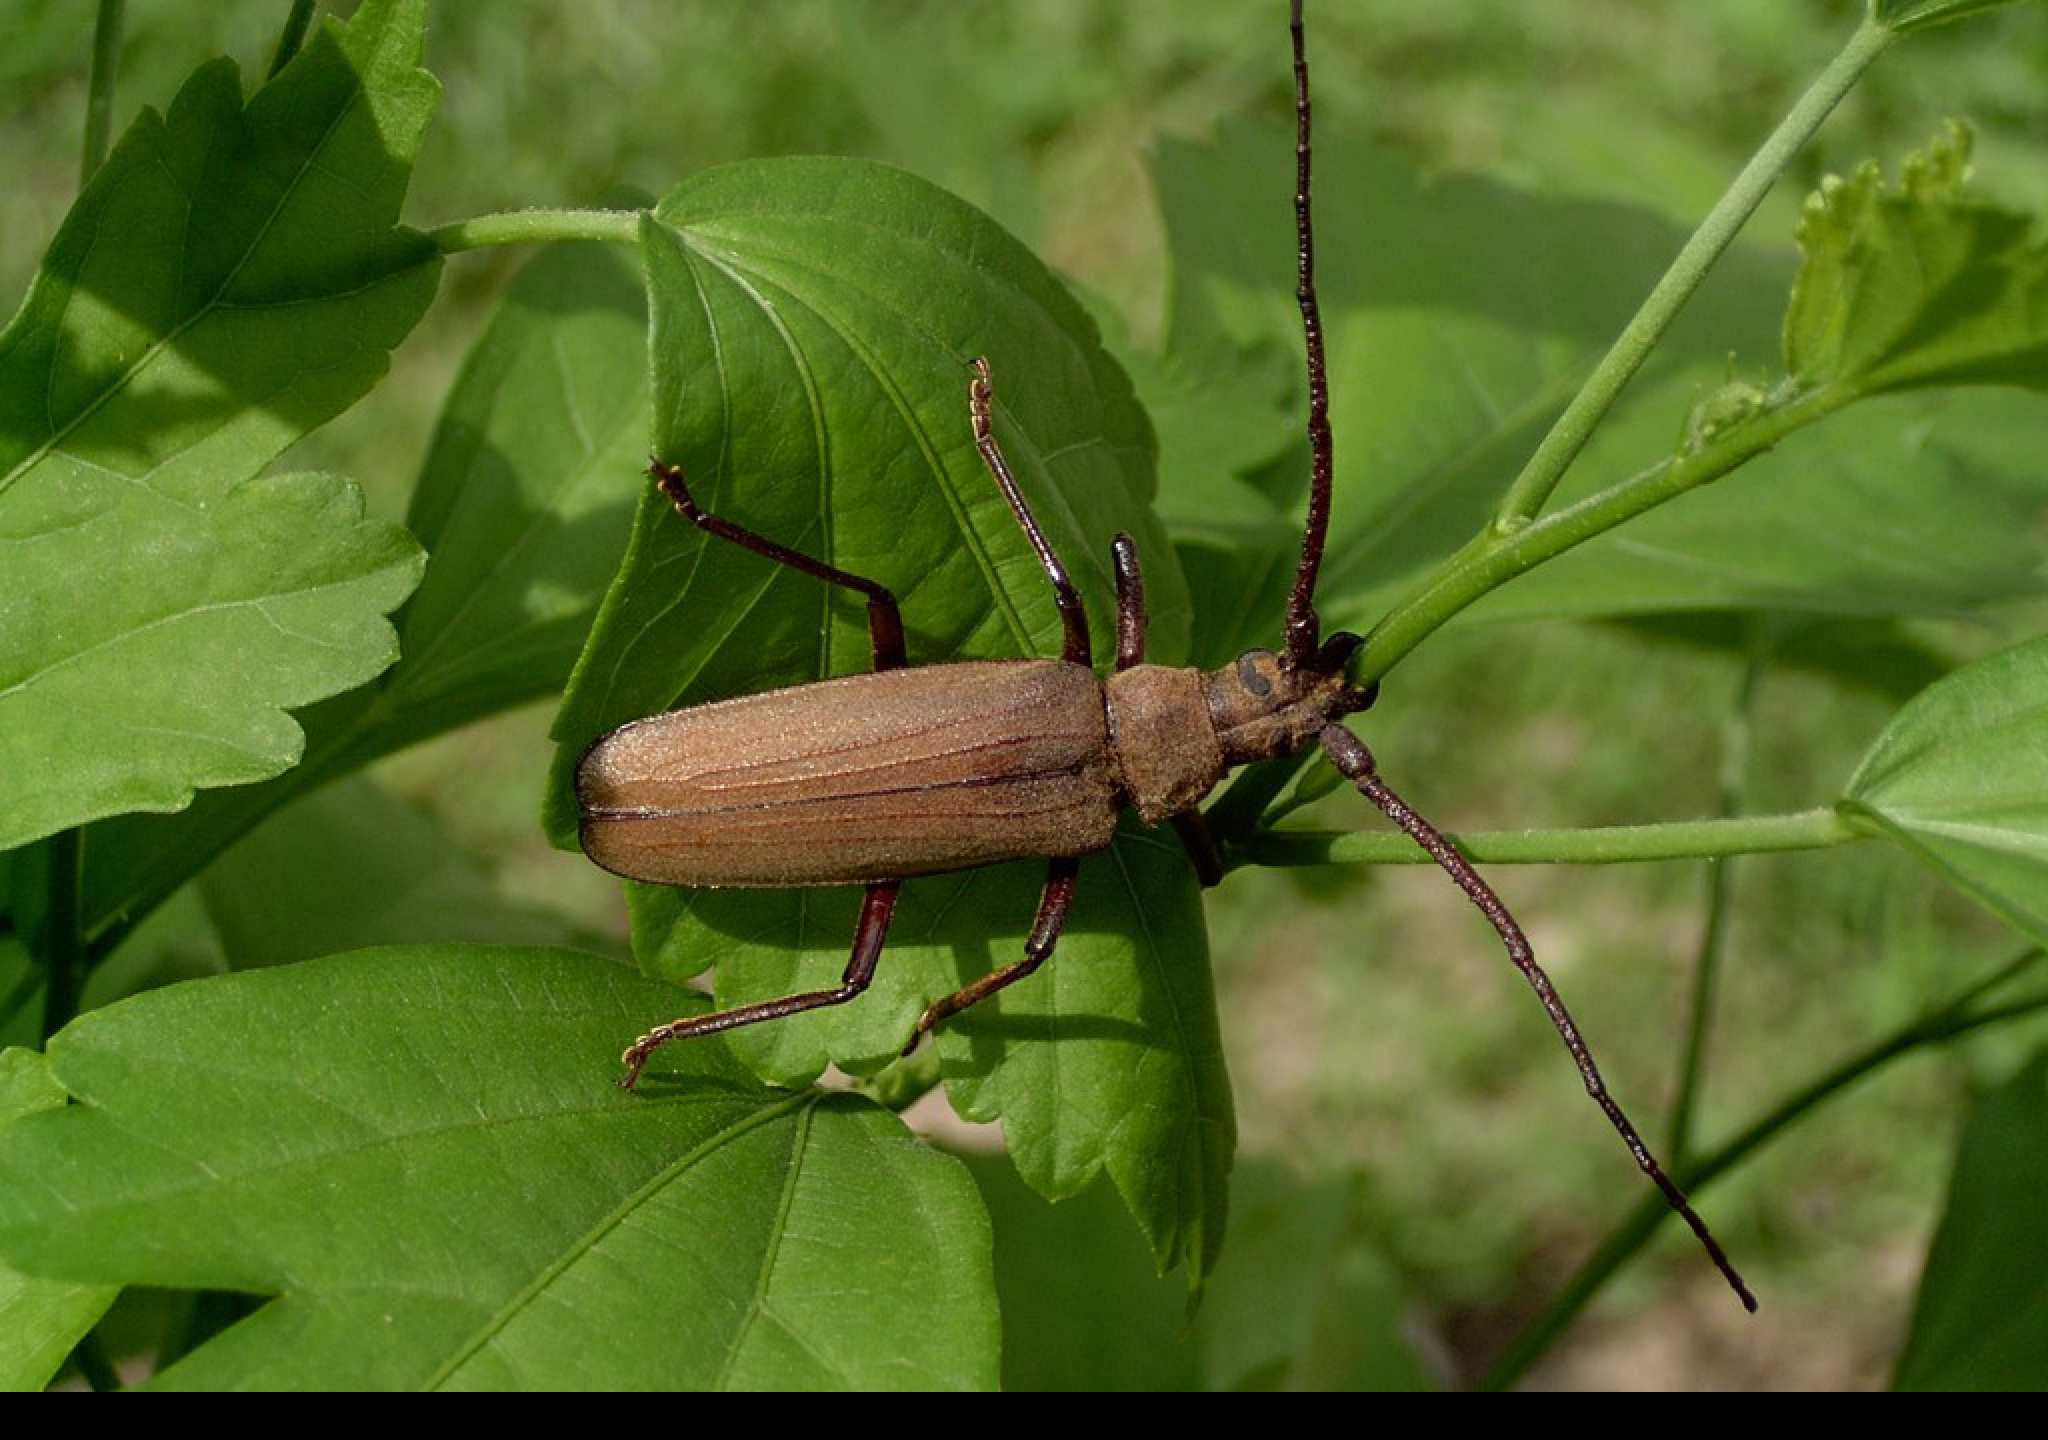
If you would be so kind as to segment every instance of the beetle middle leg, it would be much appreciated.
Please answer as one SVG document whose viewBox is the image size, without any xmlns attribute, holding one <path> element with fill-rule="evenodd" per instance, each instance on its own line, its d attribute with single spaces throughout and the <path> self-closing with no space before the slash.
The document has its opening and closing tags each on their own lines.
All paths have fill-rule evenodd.
<svg viewBox="0 0 2048 1440">
<path fill-rule="evenodd" d="M 949 1018 L 1034 973 L 1052 954 L 1067 919 L 1079 866 L 1079 858 L 1059 858 L 1050 863 L 1033 929 L 1025 944 L 1025 958 L 985 976 L 927 1007 L 913 1036 L 903 1053 L 908 1055 L 928 1032 Z"/>
<path fill-rule="evenodd" d="M 648 471 L 678 512 L 697 528 L 799 572 L 867 596 L 873 666 L 878 672 L 906 666 L 905 633 L 895 594 L 877 582 L 824 563 L 702 509 L 691 496 L 681 467 L 655 458 Z"/>
<path fill-rule="evenodd" d="M 713 1034 L 747 1025 L 848 1002 L 868 989 L 880 957 L 902 882 L 891 880 L 868 885 L 847 966 L 840 985 L 834 989 L 802 993 L 672 1021 L 641 1036 L 620 1057 L 627 1073 L 618 1081 L 622 1089 L 632 1090 L 652 1052 L 671 1041 Z"/>
</svg>

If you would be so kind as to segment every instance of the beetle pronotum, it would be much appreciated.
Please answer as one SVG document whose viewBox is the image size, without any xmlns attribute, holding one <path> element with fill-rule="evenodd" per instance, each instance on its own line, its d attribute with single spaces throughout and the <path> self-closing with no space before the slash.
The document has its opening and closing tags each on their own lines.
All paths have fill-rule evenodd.
<svg viewBox="0 0 2048 1440">
<path fill-rule="evenodd" d="M 850 957 L 839 986 L 669 1021 L 637 1039 L 621 1057 L 629 1090 L 654 1051 L 667 1043 L 847 1002 L 870 984 L 904 880 L 1029 857 L 1049 861 L 1036 918 L 1021 959 L 927 1005 L 905 1050 L 950 1016 L 1029 976 L 1052 955 L 1069 908 L 1081 857 L 1109 846 L 1121 809 L 1175 826 L 1204 885 L 1223 873 L 1199 804 L 1230 768 L 1319 746 L 1337 769 L 1444 869 L 1491 923 L 1571 1052 L 1586 1086 L 1643 1170 L 1687 1222 L 1747 1308 L 1755 1301 L 1679 1188 L 1666 1176 L 1608 1090 L 1578 1029 L 1508 909 L 1459 852 L 1380 779 L 1372 754 L 1341 720 L 1370 707 L 1377 691 L 1347 678 L 1358 635 L 1323 635 L 1313 600 L 1329 522 L 1333 472 L 1325 349 L 1314 283 L 1309 95 L 1301 0 L 1292 0 L 1297 146 L 1298 295 L 1306 342 L 1312 475 L 1303 543 L 1278 651 L 1252 650 L 1213 673 L 1145 664 L 1146 616 L 1136 545 L 1126 533 L 1113 541 L 1118 646 L 1113 674 L 1097 677 L 1081 600 L 1010 471 L 994 435 L 992 377 L 986 360 L 973 360 L 968 413 L 977 449 L 1052 584 L 1064 629 L 1061 658 L 909 666 L 898 602 L 884 586 L 790 549 L 699 508 L 678 466 L 655 459 L 650 473 L 681 516 L 711 535 L 866 598 L 874 670 L 657 715 L 614 729 L 590 746 L 576 772 L 583 849 L 595 862 L 628 878 L 680 886 L 866 886 Z"/>
</svg>

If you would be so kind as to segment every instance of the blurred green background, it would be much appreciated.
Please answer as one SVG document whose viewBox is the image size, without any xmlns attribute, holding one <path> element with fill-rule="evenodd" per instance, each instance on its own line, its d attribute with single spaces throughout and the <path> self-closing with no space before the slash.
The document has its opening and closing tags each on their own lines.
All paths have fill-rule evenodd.
<svg viewBox="0 0 2048 1440">
<path fill-rule="evenodd" d="M 1288 115 L 1284 6 L 1231 0 L 1031 0 L 1031 4 L 450 0 L 435 7 L 428 61 L 445 88 L 407 215 L 422 226 L 498 210 L 659 193 L 699 167 L 750 156 L 818 152 L 873 156 L 924 174 L 994 213 L 1148 343 L 1160 338 L 1168 274 L 1148 160 L 1160 136 L 1203 136 L 1227 117 Z M 1637 1197 L 1639 1183 L 1529 997 L 1456 892 L 1434 872 L 1240 874 L 1213 899 L 1213 938 L 1246 1153 L 1305 1169 L 1351 1196 L 1346 1238 L 1384 1271 L 1405 1339 L 1439 1381 L 1472 1376 Z M 1861 0 L 1323 2 L 1312 7 L 1319 121 L 1400 149 L 1427 172 L 1476 171 L 1549 193 L 1623 200 L 1689 227 L 1857 20 Z M 1703 1205 L 1767 1306 L 1745 1320 L 1688 1242 L 1671 1235 L 1624 1278 L 1533 1378 L 1546 1385 L 1868 1386 L 1889 1376 L 1968 1097 L 2008 1074 L 2042 1034 L 2035 1027 L 1911 1061 L 1822 1113 Z M 1591 824 L 1711 813 L 1740 659 L 1633 628 L 1539 625 L 1451 631 L 1416 655 L 1365 727 L 1391 779 L 1449 829 Z M 1708 1143 L 2014 947 L 2004 931 L 1898 857 L 1871 848 L 1743 861 L 1702 1127 Z M 429 898 L 457 935 L 465 895 L 516 900 L 541 938 L 587 937 L 622 949 L 624 916 L 613 881 L 541 844 L 533 815 L 549 753 L 544 706 L 396 758 L 376 772 L 383 794 L 313 800 L 390 844 L 398 826 L 455 878 Z M 1700 865 L 1506 871 L 1497 876 L 1653 1145 L 1675 1078 L 1706 881 Z M 1952 113 L 1978 126 L 1981 188 L 2011 205 L 2048 211 L 2048 9 L 2033 3 L 1912 39 L 1876 66 L 1752 226 L 1753 239 L 1787 244 L 1802 193 L 1823 171 L 1903 155 Z M 19 295 L 74 192 L 93 7 L 82 0 L 6 0 L 0 7 L 7 224 L 0 226 L 0 289 Z M 439 303 L 396 359 L 392 382 L 291 457 L 356 476 L 380 512 L 399 517 L 453 368 L 521 254 L 497 250 L 453 259 Z M 1798 809 L 1830 798 L 1897 701 L 1869 687 L 1773 669 L 1756 698 L 1750 808 Z M 260 76 L 287 5 L 131 0 L 114 130 L 219 52 Z M 206 969 L 234 915 L 188 903 L 155 928 L 174 968 Z M 1980 627 L 1931 635 L 1948 649 L 1982 651 L 2001 637 Z M 1332 826 L 1370 823 L 1357 804 L 1324 812 Z"/>
</svg>

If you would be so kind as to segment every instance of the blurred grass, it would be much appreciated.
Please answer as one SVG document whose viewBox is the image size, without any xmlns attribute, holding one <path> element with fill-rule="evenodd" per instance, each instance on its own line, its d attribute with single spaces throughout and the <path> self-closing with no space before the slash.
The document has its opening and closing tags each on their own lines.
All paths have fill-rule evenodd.
<svg viewBox="0 0 2048 1440">
<path fill-rule="evenodd" d="M 408 215 L 423 226 L 496 209 L 599 203 L 627 186 L 656 194 L 703 165 L 791 151 L 869 155 L 917 170 L 989 210 L 1117 311 L 1140 340 L 1157 333 L 1166 273 L 1145 163 L 1154 140 L 1248 112 L 1284 117 L 1289 97 L 1282 7 L 1233 0 L 1136 6 L 1097 1 L 713 4 L 586 0 L 570 6 L 455 0 L 437 7 L 428 61 L 446 87 Z M 1377 1195 L 1378 1244 L 1411 1279 L 1443 1368 L 1479 1363 L 1635 1199 L 1638 1181 L 1495 945 L 1440 876 L 1404 872 L 1239 875 L 1215 900 L 1213 933 L 1247 1149 L 1318 1165 L 1358 1166 Z M 1856 19 L 1853 0 L 1579 0 L 1571 6 L 1441 1 L 1312 6 L 1321 120 L 1395 144 L 1422 162 L 1696 218 Z M 2012 1034 L 1902 1067 L 1820 1117 L 1703 1206 L 1767 1302 L 1746 1325 L 1689 1244 L 1671 1238 L 1619 1287 L 1539 1383 L 1876 1384 L 1885 1378 L 1943 1182 L 1959 1102 L 2020 1050 Z M 1739 680 L 1736 660 L 1624 630 L 1544 626 L 1449 633 L 1416 657 L 1366 727 L 1391 779 L 1448 828 L 1558 825 L 1700 815 L 1712 809 L 1720 717 Z M 1882 850 L 1744 861 L 1701 1135 L 1707 1142 L 2010 947 L 1998 929 Z M 1497 877 L 1590 1033 L 1617 1092 L 1654 1139 L 1674 1083 L 1704 882 L 1698 866 L 1513 871 Z M 1756 233 L 1781 242 L 1807 183 L 1873 154 L 1891 161 L 1953 113 L 1977 123 L 1984 188 L 2012 202 L 2048 210 L 2048 8 L 2028 4 L 1913 40 L 1880 63 L 1758 220 Z M 400 757 L 381 774 L 487 862 L 502 890 L 622 936 L 615 892 L 585 865 L 540 846 L 532 815 L 547 757 L 544 712 L 528 711 Z M 0 287 L 20 294 L 74 186 L 93 7 L 73 0 L 8 0 L 0 9 L 0 145 L 9 159 Z M 434 313 L 397 359 L 393 382 L 292 457 L 356 475 L 383 513 L 399 514 L 453 368 L 518 254 L 458 258 Z M 1752 792 L 1760 810 L 1829 799 L 1893 702 L 1811 677 L 1780 672 L 1765 684 Z M 260 73 L 287 5 L 131 0 L 114 129 L 217 52 Z M 1358 803 L 1331 802 L 1328 824 L 1368 824 Z"/>
</svg>

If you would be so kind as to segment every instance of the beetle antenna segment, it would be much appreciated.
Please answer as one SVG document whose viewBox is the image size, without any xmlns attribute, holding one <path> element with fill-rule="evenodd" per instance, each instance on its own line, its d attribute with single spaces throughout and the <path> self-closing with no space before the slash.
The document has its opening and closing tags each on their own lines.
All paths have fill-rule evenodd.
<svg viewBox="0 0 2048 1440">
<path fill-rule="evenodd" d="M 989 472 L 996 481 L 1053 586 L 1064 629 L 1063 660 L 1084 666 L 1092 665 L 1092 655 L 1084 610 L 1077 591 L 1023 496 L 998 446 L 993 429 L 993 395 L 991 369 L 986 358 L 978 357 L 971 362 L 976 375 L 970 381 L 970 418 L 975 444 Z"/>
<path fill-rule="evenodd" d="M 1321 731 L 1320 741 L 1333 763 L 1383 813 L 1428 852 L 1482 912 L 1499 935 L 1513 963 L 1529 981 L 1577 1065 L 1588 1092 L 1604 1112 L 1641 1169 L 1693 1231 L 1748 1312 L 1755 1313 L 1757 1301 L 1680 1188 L 1664 1172 L 1618 1104 L 1612 1098 L 1586 1044 L 1551 980 L 1537 962 L 1526 936 L 1499 897 L 1449 841 L 1380 779 L 1371 752 L 1348 729 L 1334 724 Z"/>
<path fill-rule="evenodd" d="M 1298 300 L 1305 332 L 1310 405 L 1308 426 L 1312 452 L 1312 479 L 1302 553 L 1287 609 L 1284 654 L 1292 670 L 1312 667 L 1321 636 L 1313 597 L 1325 546 L 1331 506 L 1333 456 L 1325 344 L 1314 280 L 1314 252 L 1311 207 L 1311 117 L 1302 0 L 1292 0 L 1290 25 L 1293 45 L 1297 131 L 1297 186 L 1295 200 L 1298 247 Z"/>
</svg>

